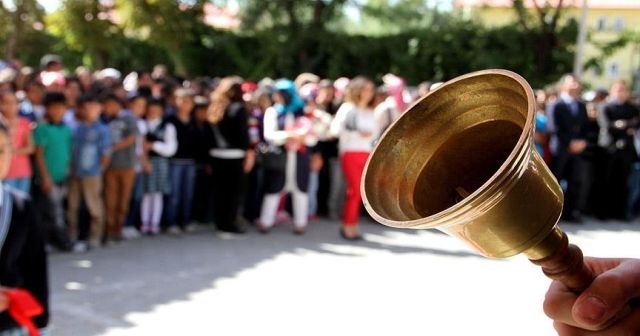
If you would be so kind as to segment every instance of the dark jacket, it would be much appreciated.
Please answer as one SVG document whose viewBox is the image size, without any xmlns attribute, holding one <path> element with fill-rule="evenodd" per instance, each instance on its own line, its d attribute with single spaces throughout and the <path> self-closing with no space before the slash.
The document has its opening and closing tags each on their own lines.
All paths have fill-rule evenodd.
<svg viewBox="0 0 640 336">
<path fill-rule="evenodd" d="M 196 132 L 196 163 L 199 165 L 206 165 L 211 163 L 210 149 L 214 146 L 215 142 L 212 125 L 207 122 L 200 124 L 196 124 L 195 128 Z"/>
<path fill-rule="evenodd" d="M 192 160 L 197 156 L 195 142 L 196 136 L 195 123 L 191 120 L 186 123 L 182 122 L 176 115 L 170 115 L 166 120 L 167 123 L 173 124 L 176 130 L 178 145 L 177 150 L 172 159 L 178 159 L 183 160 L 187 159 Z"/>
<path fill-rule="evenodd" d="M 578 106 L 577 113 L 573 114 L 570 105 L 561 100 L 560 100 L 553 106 L 553 116 L 556 134 L 558 139 L 558 154 L 563 154 L 568 152 L 568 147 L 573 140 L 587 140 L 589 129 L 589 119 L 587 113 L 585 104 L 582 102 L 577 102 Z"/>
<path fill-rule="evenodd" d="M 640 110 L 629 102 L 621 103 L 609 102 L 603 108 L 604 116 L 607 122 L 607 130 L 612 138 L 612 146 L 614 150 L 621 151 L 619 150 L 626 151 L 635 156 L 636 154 L 636 150 L 634 144 L 633 134 L 640 124 Z"/>
<path fill-rule="evenodd" d="M 9 229 L 0 252 L 0 284 L 5 287 L 14 288 L 19 288 L 27 290 L 41 303 L 44 309 L 44 313 L 34 319 L 35 324 L 40 328 L 46 327 L 49 319 L 48 300 L 48 286 L 47 263 L 42 229 L 37 225 L 32 205 L 27 196 L 11 190 L 10 194 L 13 202 Z M 6 312 L 0 315 L 0 331 L 14 328 L 18 326 Z"/>
<path fill-rule="evenodd" d="M 232 103 L 226 108 L 224 117 L 216 126 L 223 139 L 216 138 L 214 144 L 214 148 L 223 149 L 237 149 L 248 150 L 250 147 L 250 142 L 248 130 L 248 117 L 246 109 L 243 103 L 237 102 Z"/>
</svg>

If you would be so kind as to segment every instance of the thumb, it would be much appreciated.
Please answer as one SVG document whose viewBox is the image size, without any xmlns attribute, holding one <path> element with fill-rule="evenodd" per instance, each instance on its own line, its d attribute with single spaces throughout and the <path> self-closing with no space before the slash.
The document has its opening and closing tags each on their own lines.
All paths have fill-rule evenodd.
<svg viewBox="0 0 640 336">
<path fill-rule="evenodd" d="M 593 330 L 598 330 L 604 328 L 626 311 L 628 311 L 628 303 L 631 299 L 640 295 L 640 261 L 628 259 L 622 262 L 618 266 L 599 275 L 595 278 L 593 282 L 577 299 L 572 309 L 572 315 L 577 322 Z"/>
</svg>

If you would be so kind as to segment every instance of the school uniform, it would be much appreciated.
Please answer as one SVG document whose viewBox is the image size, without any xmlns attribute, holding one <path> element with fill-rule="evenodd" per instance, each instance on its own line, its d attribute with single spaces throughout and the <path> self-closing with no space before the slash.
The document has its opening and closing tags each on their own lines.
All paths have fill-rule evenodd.
<svg viewBox="0 0 640 336">
<path fill-rule="evenodd" d="M 172 192 L 169 177 L 169 158 L 176 152 L 177 146 L 177 140 L 175 127 L 172 124 L 159 120 L 148 121 L 148 132 L 146 136 L 147 141 L 151 142 L 152 146 L 148 154 L 150 163 L 152 167 L 151 172 L 145 172 L 143 176 L 143 189 L 144 193 L 142 198 L 141 209 L 142 232 L 147 233 L 159 233 L 159 226 L 163 210 L 163 196 Z"/>
<path fill-rule="evenodd" d="M 172 192 L 169 198 L 170 206 L 168 209 L 167 220 L 169 226 L 179 226 L 183 228 L 190 224 L 191 220 L 191 211 L 196 169 L 195 156 L 196 158 L 196 146 L 194 142 L 196 138 L 195 123 L 190 119 L 186 121 L 182 120 L 175 115 L 170 115 L 166 121 L 174 126 L 176 131 L 178 147 L 170 161 L 170 177 Z"/>
</svg>

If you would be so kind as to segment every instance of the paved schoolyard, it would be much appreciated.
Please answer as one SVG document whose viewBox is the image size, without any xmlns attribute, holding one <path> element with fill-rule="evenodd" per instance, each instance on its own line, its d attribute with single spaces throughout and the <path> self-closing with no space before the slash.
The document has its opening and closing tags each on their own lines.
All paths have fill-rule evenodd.
<svg viewBox="0 0 640 336">
<path fill-rule="evenodd" d="M 210 227 L 179 237 L 162 236 L 131 241 L 82 254 L 54 254 L 49 258 L 52 294 L 52 331 L 55 336 L 126 335 L 491 335 L 553 335 L 551 323 L 542 312 L 541 305 L 548 281 L 538 269 L 521 256 L 505 260 L 489 260 L 477 255 L 459 241 L 433 230 L 414 231 L 390 229 L 368 221 L 361 226 L 366 241 L 349 243 L 339 239 L 337 222 L 322 220 L 311 224 L 308 233 L 301 237 L 292 235 L 289 226 L 277 227 L 271 234 L 264 236 L 254 231 L 242 236 L 217 234 Z M 574 243 L 579 244 L 587 255 L 640 257 L 640 224 L 590 222 L 584 225 L 562 225 Z"/>
</svg>

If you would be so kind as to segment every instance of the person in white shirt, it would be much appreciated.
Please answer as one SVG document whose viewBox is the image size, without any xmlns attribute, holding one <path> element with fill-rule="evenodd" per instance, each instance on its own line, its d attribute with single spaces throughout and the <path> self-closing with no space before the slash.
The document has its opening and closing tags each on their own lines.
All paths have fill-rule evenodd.
<svg viewBox="0 0 640 336">
<path fill-rule="evenodd" d="M 317 144 L 318 138 L 312 131 L 313 125 L 310 119 L 305 116 L 304 103 L 298 94 L 292 81 L 282 79 L 275 82 L 274 87 L 276 91 L 274 95 L 275 105 L 267 109 L 264 116 L 264 133 L 265 139 L 273 150 L 272 154 L 281 153 L 268 162 L 277 161 L 281 164 L 267 164 L 267 160 L 263 162 L 265 185 L 265 194 L 262 205 L 258 228 L 263 233 L 267 233 L 275 223 L 277 211 L 282 195 L 288 193 L 292 195 L 294 227 L 293 232 L 299 236 L 305 232 L 308 221 L 308 192 L 310 169 L 310 158 L 313 147 Z"/>
<path fill-rule="evenodd" d="M 339 151 L 343 170 L 347 186 L 345 204 L 342 222 L 341 235 L 346 240 L 357 240 L 361 239 L 358 227 L 360 212 L 361 201 L 360 184 L 364 168 L 369 155 L 373 149 L 374 143 L 380 133 L 380 126 L 376 121 L 374 110 L 374 100 L 376 92 L 376 87 L 370 79 L 360 76 L 351 80 L 346 90 L 345 101 L 337 112 L 329 130 L 332 135 L 339 137 Z"/>
<path fill-rule="evenodd" d="M 160 224 L 163 208 L 163 196 L 171 192 L 169 180 L 169 159 L 177 150 L 177 133 L 174 125 L 163 120 L 164 108 L 163 101 L 158 99 L 150 99 L 147 106 L 146 120 L 147 122 L 147 131 L 143 147 L 147 154 L 148 160 L 142 161 L 144 174 L 143 185 L 144 190 L 141 208 L 142 232 L 148 234 L 158 234 L 160 230 Z"/>
</svg>

